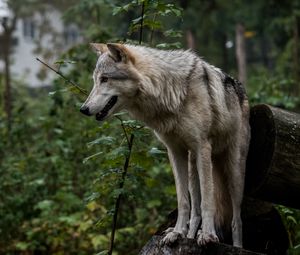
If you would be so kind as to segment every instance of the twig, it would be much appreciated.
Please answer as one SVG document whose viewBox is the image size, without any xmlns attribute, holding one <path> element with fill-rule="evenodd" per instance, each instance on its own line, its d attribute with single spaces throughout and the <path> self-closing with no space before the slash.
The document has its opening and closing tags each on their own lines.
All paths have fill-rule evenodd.
<svg viewBox="0 0 300 255">
<path fill-rule="evenodd" d="M 110 245 L 108 253 L 108 255 L 112 255 L 113 250 L 114 246 L 114 242 L 116 227 L 117 223 L 118 211 L 119 211 L 122 194 L 120 193 L 117 198 L 115 205 L 114 216 L 113 214 L 112 230 L 111 234 Z M 123 169 L 121 181 L 119 187 L 120 190 L 123 189 L 127 173 L 132 150 L 133 142 L 134 138 L 134 134 L 131 134 L 129 140 L 127 140 L 128 142 L 128 146 L 129 152 L 127 156 L 124 164 Z M 123 130 L 125 134 L 127 138 L 128 136 L 128 135 L 125 129 L 123 129 Z M 123 122 L 122 125 L 123 127 Z"/>
<path fill-rule="evenodd" d="M 129 139 L 128 135 L 123 122 L 121 118 L 117 116 L 115 117 L 120 120 L 123 131 L 126 138 L 129 151 L 128 155 L 126 157 L 123 169 L 121 181 L 119 186 L 120 190 L 123 189 L 128 169 L 131 155 L 134 137 L 134 134 L 131 134 Z M 110 245 L 108 253 L 108 255 L 112 255 L 113 250 L 114 246 L 114 241 L 117 222 L 118 213 L 120 205 L 122 194 L 120 193 L 117 198 L 115 205 L 114 216 L 113 214 L 112 230 L 111 234 Z M 143 36 L 143 29 L 144 17 L 145 5 L 144 0 L 142 4 L 141 17 L 140 31 L 139 38 L 139 44 L 143 43 L 142 42 Z"/>
<path fill-rule="evenodd" d="M 127 133 L 122 119 L 118 116 L 115 116 L 121 123 L 122 128 L 126 138 L 127 142 L 127 144 L 130 144 L 130 141 Z"/>
<path fill-rule="evenodd" d="M 142 4 L 141 17 L 140 29 L 139 40 L 139 44 L 143 43 L 142 42 L 143 36 L 143 31 L 144 15 L 145 7 L 145 3 L 144 0 Z"/>
<path fill-rule="evenodd" d="M 72 81 L 69 79 L 58 70 L 55 69 L 43 61 L 38 58 L 35 59 L 38 61 L 54 72 L 60 76 L 67 82 L 71 84 L 72 86 L 76 87 L 79 91 L 85 95 L 88 95 L 88 93 L 83 89 L 76 84 Z"/>
</svg>

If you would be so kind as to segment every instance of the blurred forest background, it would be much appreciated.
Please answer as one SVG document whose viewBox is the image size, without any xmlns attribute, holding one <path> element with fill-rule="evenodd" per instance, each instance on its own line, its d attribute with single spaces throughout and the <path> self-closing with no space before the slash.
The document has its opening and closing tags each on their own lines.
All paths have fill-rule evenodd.
<svg viewBox="0 0 300 255">
<path fill-rule="evenodd" d="M 43 59 L 88 92 L 92 87 L 92 73 L 97 57 L 88 46 L 89 42 L 112 42 L 123 41 L 142 44 L 160 48 L 191 48 L 209 62 L 244 82 L 252 105 L 262 102 L 299 112 L 300 72 L 300 0 L 251 0 L 179 0 L 175 1 L 145 0 L 120 1 L 116 0 L 62 0 L 58 1 L 10 0 L 7 3 L 12 13 L 9 20 L 0 16 L 0 59 L 3 63 L 3 71 L 0 75 L 1 106 L 0 111 L 0 254 L 104 254 L 109 247 L 113 218 L 116 212 L 116 201 L 120 198 L 114 254 L 136 254 L 163 221 L 170 211 L 176 207 L 176 194 L 171 171 L 165 149 L 157 141 L 150 130 L 122 114 L 100 126 L 92 119 L 86 118 L 79 113 L 79 108 L 86 95 L 57 75 L 51 82 L 51 86 L 34 88 L 22 77 L 14 74 L 9 68 L 14 61 L 26 61 L 12 56 L 15 49 L 14 31 L 16 22 L 39 13 L 44 14 L 50 7 L 60 11 L 63 24 L 75 24 L 79 28 L 81 41 L 64 51 L 56 62 L 48 62 L 56 51 L 55 45 L 40 45 L 43 36 L 53 33 L 52 38 L 58 36 L 43 23 L 39 28 L 41 32 L 35 36 L 36 52 Z M 290 238 L 290 254 L 300 254 L 300 212 L 281 206 L 280 211 Z M 49 70 L 41 64 L 40 81 Z M 132 148 L 128 147 L 126 138 L 135 135 Z M 124 163 L 130 156 L 130 161 L 124 181 Z M 26 63 L 29 68 L 36 61 L 34 57 Z"/>
</svg>

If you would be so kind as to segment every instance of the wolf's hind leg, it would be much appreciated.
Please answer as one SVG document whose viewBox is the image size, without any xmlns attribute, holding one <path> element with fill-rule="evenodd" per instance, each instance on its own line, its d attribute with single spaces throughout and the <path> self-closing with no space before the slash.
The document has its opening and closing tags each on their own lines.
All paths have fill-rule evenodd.
<svg viewBox="0 0 300 255">
<path fill-rule="evenodd" d="M 196 156 L 193 152 L 189 152 L 189 170 L 188 168 L 189 176 L 189 190 L 191 201 L 191 212 L 189 224 L 189 229 L 187 237 L 192 239 L 195 238 L 199 225 L 201 221 L 201 200 L 200 185 L 199 176 L 197 171 Z"/>
<path fill-rule="evenodd" d="M 171 146 L 173 147 L 168 147 L 168 151 L 170 160 L 172 165 L 173 172 L 175 179 L 175 183 L 177 196 L 178 208 L 178 215 L 176 224 L 172 232 L 167 233 L 166 236 L 162 240 L 162 244 L 170 244 L 176 241 L 178 238 L 186 236 L 188 230 L 187 228 L 187 224 L 189 220 L 190 206 L 189 202 L 188 185 L 188 151 L 178 148 L 178 146 Z"/>
<path fill-rule="evenodd" d="M 212 159 L 212 150 L 211 145 L 209 141 L 204 141 L 199 145 L 197 157 L 197 168 L 200 180 L 201 196 L 201 203 L 202 225 L 202 229 L 198 232 L 197 241 L 199 245 L 205 245 L 210 242 L 218 242 L 219 240 L 216 234 L 215 226 L 215 222 L 216 208 L 214 196 L 215 196 L 214 187 L 215 183 L 213 178 Z"/>
<path fill-rule="evenodd" d="M 243 197 L 244 187 L 245 166 L 247 153 L 248 149 L 248 146 L 246 141 L 243 142 L 245 143 L 241 146 L 238 144 L 230 146 L 228 151 L 227 158 L 225 166 L 225 173 L 228 174 L 228 179 L 229 191 L 232 204 L 232 224 L 231 222 L 233 246 L 242 247 L 242 231 L 241 210 L 241 206 Z"/>
</svg>

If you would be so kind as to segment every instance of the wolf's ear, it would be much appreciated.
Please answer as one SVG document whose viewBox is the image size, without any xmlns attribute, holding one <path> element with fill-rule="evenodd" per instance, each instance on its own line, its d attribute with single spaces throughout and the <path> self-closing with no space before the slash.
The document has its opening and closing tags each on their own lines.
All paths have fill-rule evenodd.
<svg viewBox="0 0 300 255">
<path fill-rule="evenodd" d="M 133 64 L 135 61 L 135 60 L 133 56 L 125 45 L 117 43 L 109 43 L 108 42 L 107 47 L 109 50 L 111 57 L 117 62 L 121 62 L 128 63 L 130 60 Z"/>
<path fill-rule="evenodd" d="M 99 55 L 103 54 L 103 53 L 108 51 L 108 48 L 106 44 L 98 43 L 90 43 L 91 48 L 98 54 L 96 55 Z"/>
</svg>

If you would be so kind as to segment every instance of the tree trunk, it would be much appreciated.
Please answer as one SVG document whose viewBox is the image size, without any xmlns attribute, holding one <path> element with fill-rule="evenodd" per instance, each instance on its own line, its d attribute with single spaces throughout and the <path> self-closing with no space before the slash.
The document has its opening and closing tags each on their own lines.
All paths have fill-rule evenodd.
<svg viewBox="0 0 300 255">
<path fill-rule="evenodd" d="M 229 72 L 228 67 L 228 50 L 226 46 L 227 40 L 228 40 L 227 35 L 228 34 L 224 33 L 222 35 L 222 41 L 221 39 L 222 46 L 221 44 L 222 52 L 222 68 L 225 72 Z"/>
<path fill-rule="evenodd" d="M 296 208 L 300 208 L 300 116 L 299 114 L 262 104 L 256 106 L 251 109 L 250 126 L 251 124 L 251 141 L 247 161 L 247 165 L 245 189 L 247 195 L 263 200 Z"/>
<path fill-rule="evenodd" d="M 5 81 L 4 102 L 4 109 L 6 113 L 7 117 L 7 126 L 8 134 L 10 134 L 12 123 L 12 103 L 11 84 L 10 63 L 11 46 L 13 31 L 15 30 L 17 21 L 17 15 L 16 15 L 12 18 L 11 25 L 10 27 L 8 23 L 8 18 L 6 18 L 2 19 L 2 23 L 1 24 L 2 26 L 4 31 L 3 36 L 3 53 L 4 61 L 5 75 L 4 73 Z M 17 9 L 16 12 L 17 14 Z"/>
<path fill-rule="evenodd" d="M 272 70 L 272 67 L 271 62 L 269 56 L 269 49 L 270 47 L 269 42 L 264 32 L 260 37 L 260 49 L 262 61 L 265 67 L 269 69 L 267 70 Z"/>
<path fill-rule="evenodd" d="M 299 59 L 299 19 L 296 15 L 294 18 L 293 31 L 293 51 L 294 73 L 295 85 L 293 89 L 293 93 L 295 96 L 299 96 L 299 95 L 300 88 L 299 90 L 300 83 L 299 85 L 300 80 L 300 76 Z"/>
<path fill-rule="evenodd" d="M 186 35 L 187 47 L 190 49 L 195 50 L 196 48 L 196 42 L 195 37 L 191 29 L 189 29 L 186 31 Z"/>
<path fill-rule="evenodd" d="M 244 34 L 245 30 L 244 25 L 243 25 L 239 23 L 236 26 L 236 56 L 238 71 L 238 78 L 241 83 L 246 84 L 246 76 L 247 78 L 246 69 L 246 54 L 245 39 Z"/>
<path fill-rule="evenodd" d="M 4 33 L 4 43 L 3 47 L 4 61 L 5 75 L 4 73 L 5 81 L 4 102 L 4 109 L 6 113 L 7 121 L 7 128 L 8 132 L 10 132 L 12 124 L 12 104 L 11 87 L 10 66 L 10 54 L 11 36 L 11 32 L 6 30 Z"/>
</svg>

